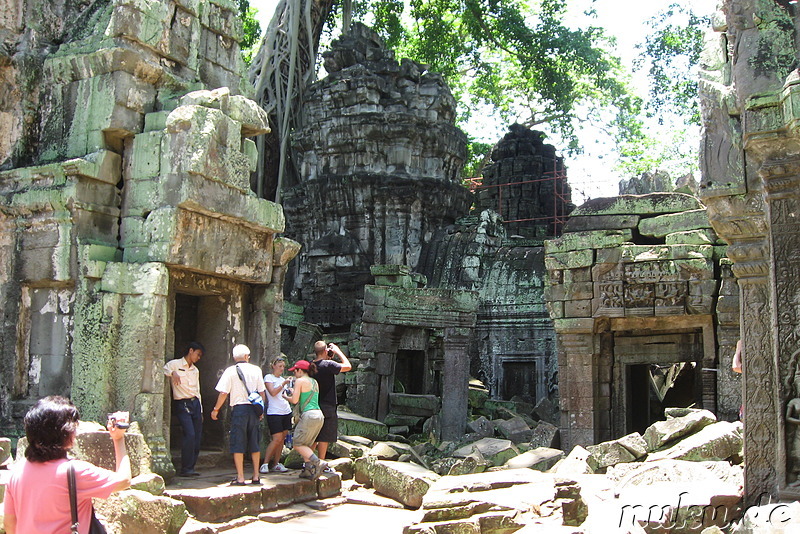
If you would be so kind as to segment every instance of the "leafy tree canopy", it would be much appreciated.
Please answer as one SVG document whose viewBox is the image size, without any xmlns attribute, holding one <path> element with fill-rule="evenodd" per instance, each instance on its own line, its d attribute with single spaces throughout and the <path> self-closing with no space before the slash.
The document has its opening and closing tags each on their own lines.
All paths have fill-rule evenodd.
<svg viewBox="0 0 800 534">
<path fill-rule="evenodd" d="M 444 75 L 461 106 L 461 120 L 465 123 L 471 120 L 475 109 L 489 109 L 506 124 L 516 122 L 547 130 L 569 141 L 569 150 L 578 152 L 580 147 L 575 132 L 577 123 L 584 121 L 600 122 L 610 131 L 627 138 L 639 133 L 638 117 L 642 102 L 630 92 L 621 62 L 607 51 L 611 44 L 600 28 L 570 29 L 563 23 L 567 0 L 360 0 L 354 4 L 354 16 L 372 25 L 399 55 L 429 65 L 431 69 Z M 370 14 L 374 20 L 367 20 L 366 14 Z"/>
<path fill-rule="evenodd" d="M 246 64 L 250 63 L 262 32 L 260 25 L 256 18 L 257 10 L 250 6 L 249 0 L 236 0 L 243 25 L 243 37 L 239 44 L 242 51 L 242 56 Z"/>
</svg>

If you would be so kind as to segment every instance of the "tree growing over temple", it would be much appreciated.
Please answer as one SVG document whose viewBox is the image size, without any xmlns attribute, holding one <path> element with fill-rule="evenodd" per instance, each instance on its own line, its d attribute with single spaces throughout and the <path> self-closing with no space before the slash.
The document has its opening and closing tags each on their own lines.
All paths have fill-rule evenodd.
<svg viewBox="0 0 800 534">
<path fill-rule="evenodd" d="M 288 143 L 301 109 L 304 88 L 314 80 L 321 35 L 339 22 L 346 31 L 351 20 L 360 20 L 372 25 L 399 55 L 429 65 L 430 70 L 442 73 L 459 101 L 462 124 L 475 115 L 491 115 L 506 122 L 519 122 L 531 127 L 544 125 L 567 140 L 572 150 L 579 150 L 575 127 L 581 120 L 602 124 L 609 134 L 625 138 L 640 135 L 641 101 L 631 93 L 619 61 L 608 52 L 608 42 L 601 28 L 570 29 L 565 23 L 566 0 L 540 0 L 531 3 L 520 0 L 370 0 L 336 2 L 332 0 L 281 0 L 265 33 L 260 50 L 252 61 L 249 76 L 256 89 L 256 98 L 270 114 L 273 132 L 260 146 L 264 158 L 254 188 L 260 195 L 280 202 L 281 190 L 296 183 Z M 472 149 L 476 158 L 483 156 Z"/>
</svg>

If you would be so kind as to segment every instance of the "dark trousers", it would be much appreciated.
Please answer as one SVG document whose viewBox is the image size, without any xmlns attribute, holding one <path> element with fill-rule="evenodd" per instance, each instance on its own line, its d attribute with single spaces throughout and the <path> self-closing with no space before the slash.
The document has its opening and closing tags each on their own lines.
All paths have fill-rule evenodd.
<svg viewBox="0 0 800 534">
<path fill-rule="evenodd" d="M 196 397 L 191 399 L 176 400 L 174 404 L 174 409 L 182 429 L 181 462 L 181 473 L 193 471 L 200 451 L 200 446 L 202 434 L 202 413 L 200 400 Z"/>
</svg>

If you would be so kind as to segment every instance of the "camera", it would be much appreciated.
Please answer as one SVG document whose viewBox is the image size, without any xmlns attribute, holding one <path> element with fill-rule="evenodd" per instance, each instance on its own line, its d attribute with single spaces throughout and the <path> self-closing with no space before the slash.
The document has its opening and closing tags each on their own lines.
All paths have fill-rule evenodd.
<svg viewBox="0 0 800 534">
<path fill-rule="evenodd" d="M 114 426 L 121 429 L 127 429 L 130 427 L 130 423 L 128 422 L 129 414 L 128 412 L 116 412 L 114 413 L 108 414 L 108 421 Z"/>
</svg>

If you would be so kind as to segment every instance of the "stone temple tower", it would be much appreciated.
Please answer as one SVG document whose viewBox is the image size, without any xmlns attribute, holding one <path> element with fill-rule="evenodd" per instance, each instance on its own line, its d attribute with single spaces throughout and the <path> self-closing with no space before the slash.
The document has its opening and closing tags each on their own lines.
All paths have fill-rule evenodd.
<svg viewBox="0 0 800 534">
<path fill-rule="evenodd" d="M 293 136 L 293 148 L 301 183 L 283 193 L 288 235 L 305 245 L 290 277 L 289 300 L 305 306 L 305 319 L 330 331 L 343 331 L 362 318 L 364 284 L 372 283 L 371 264 L 401 264 L 417 268 L 420 251 L 436 230 L 453 223 L 456 218 L 466 213 L 471 203 L 470 193 L 460 183 L 459 174 L 465 158 L 466 137 L 455 125 L 455 101 L 440 75 L 426 71 L 425 66 L 405 59 L 398 63 L 375 32 L 356 23 L 350 31 L 332 44 L 331 50 L 323 54 L 328 76 L 311 86 L 305 98 L 304 126 Z"/>
</svg>

